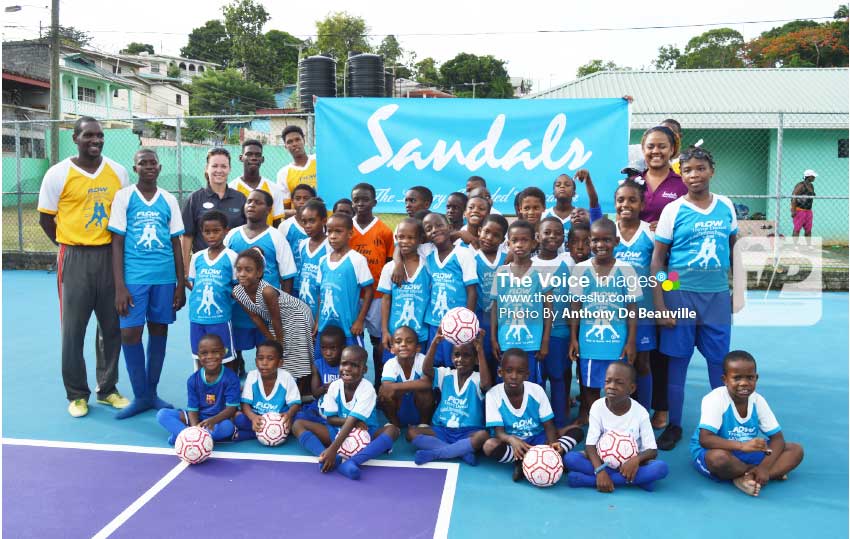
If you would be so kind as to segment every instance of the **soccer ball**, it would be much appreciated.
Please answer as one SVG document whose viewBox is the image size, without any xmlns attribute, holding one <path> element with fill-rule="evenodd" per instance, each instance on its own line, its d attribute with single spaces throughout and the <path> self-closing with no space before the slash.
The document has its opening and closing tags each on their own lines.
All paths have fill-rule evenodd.
<svg viewBox="0 0 850 539">
<path fill-rule="evenodd" d="M 523 473 L 528 481 L 532 484 L 538 487 L 547 487 L 552 486 L 557 483 L 563 474 L 564 468 L 560 454 L 550 446 L 544 445 L 538 445 L 530 448 L 526 453 L 523 459 L 522 464 Z"/>
<path fill-rule="evenodd" d="M 198 464 L 209 458 L 213 450 L 214 444 L 212 437 L 207 430 L 196 426 L 191 426 L 182 430 L 175 441 L 175 452 L 181 459 L 189 464 Z"/>
<path fill-rule="evenodd" d="M 619 468 L 621 464 L 638 453 L 638 448 L 635 439 L 629 434 L 613 431 L 606 431 L 599 439 L 596 444 L 596 450 L 601 460 L 609 467 L 615 469 Z"/>
<path fill-rule="evenodd" d="M 368 431 L 364 429 L 356 428 L 351 430 L 351 431 L 338 450 L 338 454 L 345 458 L 349 458 L 360 452 L 363 449 L 371 443 L 371 437 Z"/>
<path fill-rule="evenodd" d="M 262 444 L 268 446 L 275 446 L 280 445 L 285 442 L 289 433 L 289 425 L 284 419 L 282 415 L 274 412 L 263 414 L 263 422 L 261 430 L 256 433 L 257 440 Z"/>
<path fill-rule="evenodd" d="M 464 307 L 456 307 L 448 311 L 442 319 L 440 326 L 442 333 L 446 340 L 455 345 L 463 345 L 472 341 L 477 335 L 479 331 L 479 324 L 477 316 L 470 310 Z"/>
</svg>

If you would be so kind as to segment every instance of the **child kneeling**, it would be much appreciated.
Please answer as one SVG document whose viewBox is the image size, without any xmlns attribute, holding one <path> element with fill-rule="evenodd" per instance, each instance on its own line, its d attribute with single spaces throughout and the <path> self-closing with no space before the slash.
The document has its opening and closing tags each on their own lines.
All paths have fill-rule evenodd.
<svg viewBox="0 0 850 539">
<path fill-rule="evenodd" d="M 321 472 L 328 472 L 335 469 L 350 479 L 360 479 L 360 466 L 370 459 L 389 451 L 400 434 L 399 429 L 391 424 L 378 428 L 376 412 L 376 394 L 372 385 L 362 377 L 367 370 L 367 352 L 361 346 L 347 346 L 343 351 L 340 363 L 340 378 L 331 383 L 319 406 L 322 415 L 312 419 L 297 419 L 292 426 L 292 433 L 297 437 L 299 444 L 318 458 Z M 372 443 L 344 462 L 338 453 L 342 444 L 354 428 L 368 429 Z"/>
<path fill-rule="evenodd" d="M 758 496 L 761 490 L 771 480 L 786 480 L 788 473 L 799 465 L 803 458 L 803 448 L 798 444 L 785 442 L 779 423 L 763 397 L 755 391 L 758 376 L 754 357 L 746 351 L 737 350 L 728 353 L 724 358 L 722 381 L 726 386 L 716 388 L 703 398 L 699 424 L 692 438 L 690 447 L 694 466 L 700 473 L 716 481 L 732 481 L 735 486 L 749 495 Z"/>
<path fill-rule="evenodd" d="M 607 368 L 604 381 L 605 397 L 596 400 L 590 408 L 588 432 L 585 451 L 569 453 L 563 459 L 568 472 L 567 480 L 570 487 L 595 487 L 599 492 L 612 493 L 615 486 L 634 484 L 646 490 L 653 490 L 655 481 L 665 478 L 669 470 L 665 462 L 656 460 L 657 448 L 648 412 L 636 401 L 630 398 L 636 387 L 636 371 L 631 365 L 621 362 L 613 362 Z M 620 465 L 619 470 L 610 469 L 601 459 L 595 445 L 607 430 L 630 434 L 637 444 L 638 453 Z"/>
</svg>

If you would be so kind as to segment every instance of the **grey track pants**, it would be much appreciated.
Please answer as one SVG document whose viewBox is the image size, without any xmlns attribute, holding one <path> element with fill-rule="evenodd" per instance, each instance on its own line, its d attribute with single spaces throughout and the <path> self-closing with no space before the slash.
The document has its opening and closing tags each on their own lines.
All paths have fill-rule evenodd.
<svg viewBox="0 0 850 539">
<path fill-rule="evenodd" d="M 98 323 L 96 342 L 96 362 L 97 398 L 103 398 L 116 391 L 118 376 L 118 362 L 121 346 L 119 321 L 114 302 L 115 295 L 112 263 L 111 244 L 101 246 L 78 246 L 60 245 L 58 260 L 58 280 L 60 304 L 62 347 L 62 374 L 68 400 L 83 399 L 88 400 L 91 393 L 88 385 L 86 366 L 83 353 L 85 336 L 88 323 L 93 311 Z"/>
</svg>

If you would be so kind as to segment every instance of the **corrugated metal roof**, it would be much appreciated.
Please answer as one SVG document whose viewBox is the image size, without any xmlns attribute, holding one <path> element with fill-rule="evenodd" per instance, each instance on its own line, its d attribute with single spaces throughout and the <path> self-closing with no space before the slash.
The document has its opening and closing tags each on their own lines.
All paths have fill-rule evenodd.
<svg viewBox="0 0 850 539">
<path fill-rule="evenodd" d="M 632 115 L 634 127 L 648 127 L 671 115 L 692 127 L 764 127 L 778 123 L 778 112 L 786 112 L 783 123 L 787 127 L 847 127 L 850 94 L 847 68 L 747 68 L 741 69 L 670 70 L 662 71 L 601 71 L 529 97 L 534 99 L 608 97 L 633 96 Z"/>
</svg>

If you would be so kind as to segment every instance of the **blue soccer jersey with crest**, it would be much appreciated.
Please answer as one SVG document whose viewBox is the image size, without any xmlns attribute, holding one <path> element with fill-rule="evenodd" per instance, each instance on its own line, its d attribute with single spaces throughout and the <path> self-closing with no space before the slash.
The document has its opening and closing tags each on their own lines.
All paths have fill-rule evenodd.
<svg viewBox="0 0 850 539">
<path fill-rule="evenodd" d="M 727 440 L 745 442 L 758 437 L 770 437 L 781 431 L 781 427 L 771 409 L 764 398 L 756 392 L 751 393 L 748 398 L 746 417 L 740 416 L 726 386 L 722 386 L 713 390 L 703 398 L 699 423 L 690 441 L 690 447 L 691 455 L 695 458 L 699 455 L 701 448 L 699 441 L 699 431 L 703 429 Z"/>
<path fill-rule="evenodd" d="M 469 248 L 457 246 L 441 262 L 437 250 L 433 249 L 427 256 L 427 268 L 431 276 L 431 292 L 426 313 L 425 322 L 432 326 L 438 326 L 447 311 L 456 307 L 466 307 L 467 303 L 466 286 L 478 285 L 478 280 L 473 252 Z"/>
<path fill-rule="evenodd" d="M 309 250 L 310 238 L 304 238 L 298 245 L 298 250 L 301 261 L 300 274 L 295 278 L 299 281 L 298 286 L 298 297 L 309 306 L 315 319 L 317 314 L 317 309 L 320 287 L 317 277 L 319 269 L 319 264 L 322 258 L 331 252 L 331 251 L 326 239 L 314 250 Z"/>
<path fill-rule="evenodd" d="M 579 354 L 581 358 L 596 360 L 617 360 L 621 355 L 628 336 L 627 318 L 620 316 L 620 308 L 625 309 L 629 303 L 636 303 L 643 297 L 634 269 L 626 262 L 616 260 L 608 275 L 598 277 L 593 265 L 593 258 L 576 265 L 573 269 L 573 286 L 569 289 L 574 301 L 582 301 L 582 310 L 590 316 L 582 316 L 577 336 L 579 343 Z M 586 287 L 578 281 L 585 277 L 589 283 Z"/>
<path fill-rule="evenodd" d="M 575 264 L 571 256 L 567 253 L 560 253 L 553 259 L 547 261 L 534 256 L 532 263 L 539 273 L 547 274 L 549 287 L 552 294 L 552 307 L 555 314 L 552 324 L 551 336 L 564 339 L 569 338 L 569 329 L 568 318 L 561 315 L 570 308 L 569 279 L 572 269 Z"/>
<path fill-rule="evenodd" d="M 726 196 L 712 194 L 712 201 L 706 209 L 701 209 L 682 197 L 665 206 L 659 219 L 655 232 L 655 239 L 669 246 L 668 270 L 678 272 L 680 289 L 685 291 L 711 293 L 729 291 L 728 278 L 730 267 L 730 252 L 729 243 L 730 237 L 737 234 L 738 224 L 733 204 Z"/>
<path fill-rule="evenodd" d="M 639 277 L 649 278 L 655 238 L 648 222 L 641 221 L 637 230 L 630 240 L 626 240 L 621 236 L 619 226 L 617 226 L 617 235 L 621 240 L 614 250 L 614 254 L 617 259 L 629 263 Z M 648 281 L 642 288 L 643 297 L 637 306 L 653 310 L 653 302 L 652 291 Z"/>
<path fill-rule="evenodd" d="M 433 424 L 447 428 L 459 428 L 484 427 L 484 396 L 480 388 L 480 376 L 478 372 L 472 372 L 462 386 L 459 388 L 457 370 L 446 367 L 440 367 L 434 369 L 434 382 L 433 387 L 440 390 L 440 399 L 433 417 Z"/>
<path fill-rule="evenodd" d="M 360 289 L 370 285 L 374 282 L 366 260 L 358 251 L 350 250 L 339 260 L 333 263 L 330 253 L 320 261 L 317 278 L 320 284 L 319 299 L 318 332 L 322 331 L 329 325 L 339 326 L 345 333 L 346 337 L 352 337 L 350 329 L 357 317 L 359 311 Z"/>
<path fill-rule="evenodd" d="M 498 341 L 501 349 L 518 348 L 525 351 L 537 351 L 541 347 L 544 325 L 543 309 L 544 305 L 542 296 L 550 291 L 550 287 L 544 287 L 541 273 L 533 264 L 518 280 L 510 278 L 513 274 L 510 266 L 502 266 L 495 275 L 491 289 L 491 296 L 496 304 L 490 308 L 497 309 L 498 319 Z M 508 309 L 507 313 L 503 315 L 502 309 Z"/>
<path fill-rule="evenodd" d="M 319 375 L 320 379 L 322 385 L 329 384 L 339 379 L 339 365 L 335 366 L 331 366 L 321 355 L 314 360 L 314 365 Z"/>
<path fill-rule="evenodd" d="M 382 270 L 377 291 L 391 296 L 391 306 L 388 327 L 391 334 L 399 327 L 405 326 L 409 327 L 415 331 L 420 342 L 427 341 L 428 337 L 428 328 L 425 322 L 426 309 L 430 298 L 431 278 L 427 270 L 425 257 L 420 256 L 418 266 L 413 275 L 408 275 L 405 282 L 400 286 L 393 283 L 391 279 L 395 266 L 395 261 L 389 261 Z"/>
<path fill-rule="evenodd" d="M 383 364 L 381 377 L 381 381 L 400 383 L 418 380 L 423 377 L 422 367 L 425 359 L 425 354 L 417 353 L 414 357 L 412 368 L 408 377 L 405 372 L 397 357 L 393 357 Z"/>
<path fill-rule="evenodd" d="M 504 389 L 504 384 L 499 384 L 490 389 L 486 395 L 486 428 L 502 427 L 505 429 L 506 434 L 523 438 L 527 438 L 538 435 L 544 431 L 543 423 L 554 418 L 553 412 L 549 401 L 543 388 L 537 384 L 527 381 L 523 383 L 523 402 L 519 409 L 513 407 Z"/>
<path fill-rule="evenodd" d="M 257 369 L 249 372 L 245 381 L 240 401 L 251 406 L 253 412 L 260 415 L 272 412 L 279 413 L 287 412 L 294 405 L 301 404 L 301 396 L 294 379 L 288 372 L 282 369 L 277 369 L 277 378 L 271 392 L 266 394 L 261 376 Z"/>
<path fill-rule="evenodd" d="M 504 263 L 507 257 L 508 252 L 499 249 L 494 260 L 490 261 L 488 257 L 481 250 L 475 251 L 476 272 L 478 277 L 477 294 L 477 310 L 480 312 L 489 312 L 492 299 L 491 295 L 493 280 L 498 270 Z"/>
<path fill-rule="evenodd" d="M 370 431 L 379 427 L 376 412 L 377 397 L 373 385 L 367 380 L 362 378 L 351 400 L 346 400 L 343 380 L 339 379 L 331 383 L 319 406 L 323 417 L 339 417 L 344 419 L 351 416 L 365 423 Z"/>
<path fill-rule="evenodd" d="M 140 285 L 172 284 L 176 282 L 175 260 L 171 239 L 183 235 L 184 229 L 181 212 L 176 198 L 168 192 L 158 188 L 149 202 L 134 184 L 119 190 L 113 199 L 108 228 L 111 232 L 124 236 L 124 276 L 126 284 Z"/>
<path fill-rule="evenodd" d="M 193 254 L 189 266 L 188 280 L 193 286 L 188 298 L 189 316 L 190 321 L 199 324 L 209 325 L 230 322 L 232 313 L 232 289 L 236 282 L 235 266 L 237 257 L 237 252 L 224 248 L 215 259 L 210 259 L 208 248 Z"/>
<path fill-rule="evenodd" d="M 205 368 L 200 369 L 189 377 L 187 384 L 188 401 L 186 410 L 198 412 L 201 420 L 207 419 L 220 413 L 226 406 L 239 407 L 240 397 L 240 380 L 236 373 L 227 367 L 222 367 L 216 380 L 211 383 L 206 382 Z"/>
</svg>

